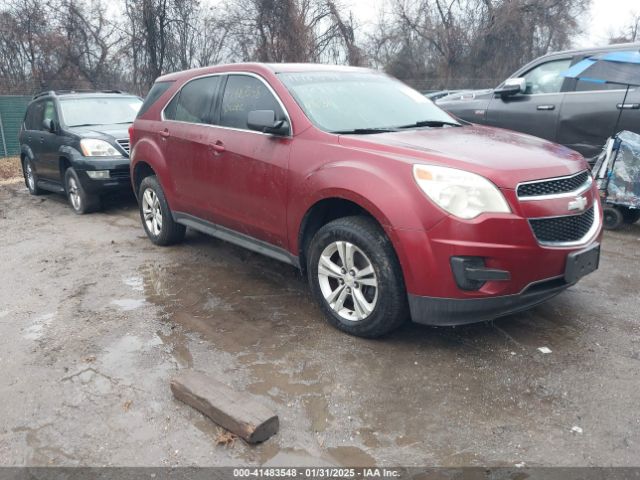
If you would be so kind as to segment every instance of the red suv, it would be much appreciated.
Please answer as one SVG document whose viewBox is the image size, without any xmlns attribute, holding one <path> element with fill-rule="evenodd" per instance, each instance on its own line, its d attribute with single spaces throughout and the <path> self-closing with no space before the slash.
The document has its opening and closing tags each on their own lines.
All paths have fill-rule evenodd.
<svg viewBox="0 0 640 480">
<path fill-rule="evenodd" d="M 187 226 L 291 264 L 306 272 L 312 291 L 331 324 L 351 334 L 372 337 L 391 331 L 409 317 L 423 324 L 450 325 L 482 321 L 523 310 L 552 297 L 598 267 L 602 217 L 597 191 L 583 156 L 565 147 L 525 135 L 466 123 L 447 114 L 415 90 L 386 75 L 366 69 L 320 65 L 236 64 L 175 73 L 158 78 L 130 131 L 132 181 L 139 200 L 142 223 L 152 242 L 163 246 L 181 241 Z"/>
</svg>

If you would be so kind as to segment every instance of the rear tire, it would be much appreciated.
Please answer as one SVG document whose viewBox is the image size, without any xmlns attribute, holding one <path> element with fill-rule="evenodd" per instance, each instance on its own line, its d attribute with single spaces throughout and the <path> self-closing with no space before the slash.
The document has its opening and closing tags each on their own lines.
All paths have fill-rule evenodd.
<svg viewBox="0 0 640 480">
<path fill-rule="evenodd" d="M 381 336 L 397 328 L 409 318 L 408 302 L 401 268 L 392 245 L 382 229 L 373 219 L 362 216 L 352 216 L 338 219 L 324 225 L 315 235 L 311 241 L 306 253 L 308 278 L 312 293 L 330 324 L 351 335 L 372 338 Z"/>
<path fill-rule="evenodd" d="M 25 184 L 29 191 L 31 195 L 37 196 L 42 194 L 45 192 L 40 188 L 38 186 L 38 178 L 32 163 L 30 159 L 24 158 L 22 162 L 23 176 L 24 176 Z"/>
<path fill-rule="evenodd" d="M 75 214 L 80 215 L 93 212 L 100 209 L 101 205 L 100 197 L 96 195 L 88 194 L 83 187 L 75 170 L 70 166 L 65 172 L 65 190 L 70 205 Z"/>
<path fill-rule="evenodd" d="M 140 215 L 143 226 L 148 237 L 155 245 L 166 246 L 181 242 L 184 238 L 186 231 L 186 227 L 174 221 L 171 211 L 161 186 L 156 177 L 157 176 L 148 176 L 143 179 L 140 185 L 138 198 Z"/>
<path fill-rule="evenodd" d="M 615 230 L 619 229 L 623 222 L 623 214 L 618 208 L 610 206 L 605 206 L 603 209 L 603 225 L 605 229 L 610 230 Z"/>
</svg>

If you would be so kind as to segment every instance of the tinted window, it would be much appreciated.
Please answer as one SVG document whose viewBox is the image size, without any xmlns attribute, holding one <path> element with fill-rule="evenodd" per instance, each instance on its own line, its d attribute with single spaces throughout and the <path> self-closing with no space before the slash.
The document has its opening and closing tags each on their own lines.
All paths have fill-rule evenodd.
<svg viewBox="0 0 640 480">
<path fill-rule="evenodd" d="M 248 129 L 247 122 L 249 112 L 255 110 L 273 110 L 276 114 L 276 118 L 280 119 L 285 116 L 276 99 L 262 81 L 250 76 L 242 75 L 231 75 L 228 78 L 222 102 L 220 117 L 220 125 L 243 129 Z"/>
<path fill-rule="evenodd" d="M 44 105 L 42 101 L 34 103 L 28 108 L 25 119 L 25 128 L 28 130 L 40 130 L 42 124 L 44 109 Z"/>
<path fill-rule="evenodd" d="M 139 117 L 143 114 L 165 93 L 174 82 L 156 82 L 151 89 L 148 94 L 139 110 L 138 115 Z"/>
<path fill-rule="evenodd" d="M 178 121 L 208 124 L 212 123 L 211 114 L 213 100 L 217 93 L 221 77 L 217 76 L 212 76 L 198 79 L 191 81 L 184 86 L 181 90 L 178 97 L 172 100 L 165 111 L 165 118 L 173 119 Z"/>
<path fill-rule="evenodd" d="M 532 94 L 559 93 L 566 78 L 560 75 L 571 66 L 571 59 L 560 60 L 552 61 L 540 65 L 531 70 L 524 76 L 527 86 L 526 94 Z"/>
</svg>

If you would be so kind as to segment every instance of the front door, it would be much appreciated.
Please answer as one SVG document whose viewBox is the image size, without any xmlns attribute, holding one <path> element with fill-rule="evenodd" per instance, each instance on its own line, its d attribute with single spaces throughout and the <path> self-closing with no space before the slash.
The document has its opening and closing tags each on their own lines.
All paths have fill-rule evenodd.
<svg viewBox="0 0 640 480">
<path fill-rule="evenodd" d="M 210 166 L 213 185 L 211 189 L 213 214 L 221 225 L 280 247 L 286 247 L 286 209 L 288 168 L 291 140 L 290 136 L 276 136 L 250 130 L 247 125 L 248 113 L 254 110 L 273 110 L 279 120 L 286 118 L 283 108 L 275 95 L 263 80 L 255 76 L 243 74 L 228 75 L 216 120 L 218 127 L 213 127 L 212 144 L 213 154 Z"/>
<path fill-rule="evenodd" d="M 498 96 L 492 99 L 489 105 L 487 113 L 487 124 L 494 126 L 522 132 L 552 141 L 556 141 L 557 133 L 557 122 L 565 94 L 561 92 L 565 79 L 560 74 L 570 67 L 571 58 L 551 61 L 536 66 L 523 75 L 526 81 L 527 87 L 524 93 L 511 96 Z"/>
</svg>

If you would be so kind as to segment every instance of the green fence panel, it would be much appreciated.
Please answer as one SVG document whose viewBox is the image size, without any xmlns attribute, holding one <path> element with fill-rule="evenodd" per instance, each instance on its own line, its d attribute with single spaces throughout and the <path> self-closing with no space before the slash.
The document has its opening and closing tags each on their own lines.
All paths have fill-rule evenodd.
<svg viewBox="0 0 640 480">
<path fill-rule="evenodd" d="M 28 104 L 32 98 L 31 96 L 0 96 L 0 157 L 18 155 L 20 151 L 20 147 L 18 137 L 20 129 L 26 110 Z"/>
</svg>

